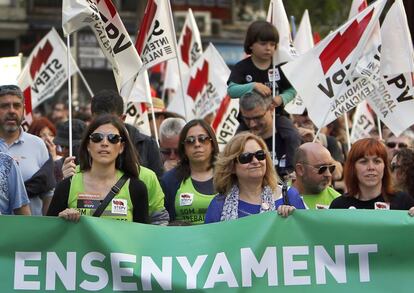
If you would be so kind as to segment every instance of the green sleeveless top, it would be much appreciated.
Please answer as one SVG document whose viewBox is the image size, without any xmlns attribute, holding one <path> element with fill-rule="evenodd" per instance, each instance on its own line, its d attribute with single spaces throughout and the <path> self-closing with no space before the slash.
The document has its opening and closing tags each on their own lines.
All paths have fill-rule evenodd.
<svg viewBox="0 0 414 293">
<path fill-rule="evenodd" d="M 103 195 L 85 193 L 83 181 L 83 173 L 79 172 L 72 176 L 68 200 L 68 207 L 77 209 L 80 213 L 82 215 L 92 216 L 95 211 L 107 194 Z M 111 201 L 103 212 L 100 218 L 107 218 L 133 222 L 133 217 L 132 213 L 133 207 L 131 200 L 129 189 L 129 178 L 123 186 L 120 191 Z M 116 176 L 118 180 L 124 173 L 118 170 L 117 170 Z"/>
<path fill-rule="evenodd" d="M 176 220 L 190 222 L 194 225 L 199 224 L 203 224 L 206 212 L 209 205 L 211 201 L 215 196 L 216 194 L 209 195 L 203 194 L 197 191 L 194 186 L 191 177 L 181 183 L 179 188 L 176 194 L 175 200 Z"/>
</svg>

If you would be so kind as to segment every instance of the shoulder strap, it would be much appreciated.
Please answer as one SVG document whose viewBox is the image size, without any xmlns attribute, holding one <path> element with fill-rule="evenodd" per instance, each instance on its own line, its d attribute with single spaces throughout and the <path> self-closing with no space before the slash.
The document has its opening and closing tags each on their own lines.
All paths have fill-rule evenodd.
<svg viewBox="0 0 414 293">
<path fill-rule="evenodd" d="M 103 212 L 108 205 L 109 203 L 119 192 L 127 180 L 128 178 L 129 177 L 125 174 L 122 175 L 122 176 L 111 189 L 104 199 L 95 211 L 93 215 L 91 216 L 96 217 L 100 217 Z"/>
</svg>

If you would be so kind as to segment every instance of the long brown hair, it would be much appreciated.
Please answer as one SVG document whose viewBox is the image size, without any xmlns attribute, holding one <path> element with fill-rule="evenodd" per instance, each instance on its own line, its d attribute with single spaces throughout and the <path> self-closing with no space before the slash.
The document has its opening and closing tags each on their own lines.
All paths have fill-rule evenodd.
<svg viewBox="0 0 414 293">
<path fill-rule="evenodd" d="M 394 191 L 392 187 L 392 179 L 390 169 L 390 165 L 387 156 L 387 152 L 384 144 L 377 140 L 373 138 L 365 138 L 357 141 L 353 144 L 346 160 L 344 168 L 344 177 L 346 186 L 348 191 L 348 195 L 354 197 L 361 192 L 359 188 L 359 182 L 357 176 L 355 164 L 362 157 L 375 155 L 379 157 L 383 160 L 384 164 L 384 170 L 382 180 L 381 193 L 385 200 L 389 203 L 389 197 Z"/>
</svg>

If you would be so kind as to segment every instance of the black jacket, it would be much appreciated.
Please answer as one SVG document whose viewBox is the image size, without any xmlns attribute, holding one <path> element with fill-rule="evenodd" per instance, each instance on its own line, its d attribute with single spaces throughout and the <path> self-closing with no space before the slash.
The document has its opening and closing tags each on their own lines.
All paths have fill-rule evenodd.
<svg viewBox="0 0 414 293">
<path fill-rule="evenodd" d="M 163 167 L 158 146 L 155 140 L 151 137 L 141 133 L 133 125 L 125 124 L 131 139 L 139 155 L 139 160 L 141 165 L 150 169 L 156 173 L 157 177 L 161 177 L 163 173 Z"/>
</svg>

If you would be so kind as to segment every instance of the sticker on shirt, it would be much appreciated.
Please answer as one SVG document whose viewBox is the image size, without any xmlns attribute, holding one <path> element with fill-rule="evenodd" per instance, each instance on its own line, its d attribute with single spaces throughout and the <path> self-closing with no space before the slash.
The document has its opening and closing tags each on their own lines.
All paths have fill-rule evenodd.
<svg viewBox="0 0 414 293">
<path fill-rule="evenodd" d="M 100 205 L 102 196 L 98 194 L 92 194 L 80 193 L 82 194 L 78 194 L 77 204 L 77 208 L 96 209 Z"/>
<path fill-rule="evenodd" d="M 268 72 L 268 77 L 269 81 L 280 81 L 280 76 L 279 69 L 277 68 L 273 68 L 275 69 L 269 69 Z"/>
<path fill-rule="evenodd" d="M 390 206 L 389 203 L 383 202 L 375 202 L 374 207 L 375 210 L 390 210 Z"/>
<path fill-rule="evenodd" d="M 192 193 L 181 193 L 179 196 L 179 200 L 180 206 L 188 206 L 192 205 L 194 196 Z"/>
<path fill-rule="evenodd" d="M 252 82 L 253 79 L 251 75 L 246 75 L 245 78 L 247 82 Z"/>
<path fill-rule="evenodd" d="M 317 204 L 315 205 L 316 209 L 320 210 L 323 209 L 329 209 L 329 206 L 327 205 Z"/>
<path fill-rule="evenodd" d="M 111 209 L 112 214 L 125 215 L 127 215 L 127 200 L 125 199 L 118 199 L 114 198 L 113 200 L 112 198 L 112 211 Z"/>
</svg>

